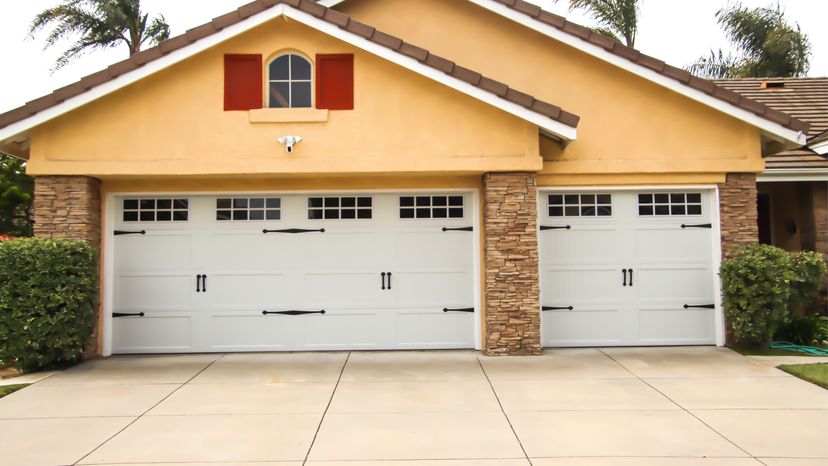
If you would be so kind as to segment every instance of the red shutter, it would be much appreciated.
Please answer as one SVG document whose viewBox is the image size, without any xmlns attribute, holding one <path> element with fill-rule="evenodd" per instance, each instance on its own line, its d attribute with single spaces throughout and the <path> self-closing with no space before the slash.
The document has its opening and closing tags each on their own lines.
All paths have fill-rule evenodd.
<svg viewBox="0 0 828 466">
<path fill-rule="evenodd" d="M 343 110 L 350 110 L 354 108 L 354 54 L 346 54 L 324 55 L 316 55 L 316 107 L 320 109 Z"/>
<path fill-rule="evenodd" d="M 262 56 L 247 54 L 232 54 L 225 55 L 224 68 L 225 73 L 224 96 L 224 110 L 241 110 L 260 109 L 263 105 L 263 97 Z"/>
</svg>

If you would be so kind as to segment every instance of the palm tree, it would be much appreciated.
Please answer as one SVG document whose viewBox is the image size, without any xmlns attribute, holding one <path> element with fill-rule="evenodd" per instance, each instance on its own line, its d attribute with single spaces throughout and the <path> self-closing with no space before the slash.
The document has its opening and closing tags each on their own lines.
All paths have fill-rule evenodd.
<svg viewBox="0 0 828 466">
<path fill-rule="evenodd" d="M 46 39 L 46 49 L 66 37 L 76 35 L 80 36 L 75 43 L 58 58 L 53 71 L 61 68 L 74 59 L 91 50 L 109 48 L 125 43 L 128 47 L 130 56 L 140 51 L 145 43 L 155 44 L 168 38 L 170 33 L 169 26 L 162 15 L 150 19 L 148 14 L 142 13 L 139 0 L 65 0 L 60 5 L 44 10 L 35 17 L 30 27 L 30 36 L 50 25 L 55 24 Z"/>
<path fill-rule="evenodd" d="M 712 78 L 761 77 L 791 77 L 802 76 L 808 73 L 811 52 L 810 43 L 806 34 L 802 33 L 797 24 L 792 25 L 788 23 L 780 6 L 750 9 L 736 4 L 719 10 L 716 15 L 719 24 L 738 51 L 737 55 L 725 55 L 720 49 L 717 54 L 711 50 L 710 56 L 701 58 L 695 63 L 688 67 L 688 71 L 699 76 Z"/>
<path fill-rule="evenodd" d="M 621 42 L 619 37 L 623 38 L 624 44 L 634 48 L 637 31 L 638 16 L 640 15 L 639 0 L 569 0 L 569 10 L 581 9 L 586 11 L 600 25 L 594 30 Z"/>
</svg>

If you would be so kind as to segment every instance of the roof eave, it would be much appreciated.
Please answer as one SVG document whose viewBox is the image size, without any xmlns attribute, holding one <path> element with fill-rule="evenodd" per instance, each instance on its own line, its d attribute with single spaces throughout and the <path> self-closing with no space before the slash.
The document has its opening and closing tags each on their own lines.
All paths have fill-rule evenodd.
<svg viewBox="0 0 828 466">
<path fill-rule="evenodd" d="M 828 140 L 824 140 L 819 142 L 808 145 L 808 148 L 821 155 L 828 155 Z"/>
<path fill-rule="evenodd" d="M 798 182 L 813 181 L 828 182 L 828 167 L 820 167 L 818 168 L 790 168 L 768 169 L 757 175 L 757 182 Z"/>
</svg>

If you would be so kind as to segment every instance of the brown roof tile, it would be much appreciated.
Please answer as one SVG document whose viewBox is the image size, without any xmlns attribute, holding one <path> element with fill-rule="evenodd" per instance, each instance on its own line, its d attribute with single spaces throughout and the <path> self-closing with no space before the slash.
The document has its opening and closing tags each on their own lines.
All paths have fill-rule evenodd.
<svg viewBox="0 0 828 466">
<path fill-rule="evenodd" d="M 558 15 L 542 10 L 524 0 L 497 0 L 498 2 L 551 26 L 580 38 L 590 43 L 604 48 L 614 54 L 667 76 L 693 88 L 714 96 L 738 107 L 764 117 L 766 113 L 763 105 L 757 106 L 746 99 L 734 100 L 729 94 L 714 91 L 716 85 L 709 81 L 695 77 L 691 78 L 687 72 L 666 63 L 662 68 L 662 62 L 616 42 L 613 47 L 608 47 L 606 40 L 599 34 L 585 34 L 589 29 L 570 22 Z M 805 131 L 809 128 L 807 124 L 795 118 L 780 124 L 796 131 Z M 775 114 L 767 119 L 777 122 L 785 121 L 785 119 Z"/>
<path fill-rule="evenodd" d="M 405 55 L 415 59 L 419 61 L 425 61 L 428 56 L 428 51 L 420 47 L 407 43 L 403 43 L 400 48 L 399 52 Z"/>
</svg>

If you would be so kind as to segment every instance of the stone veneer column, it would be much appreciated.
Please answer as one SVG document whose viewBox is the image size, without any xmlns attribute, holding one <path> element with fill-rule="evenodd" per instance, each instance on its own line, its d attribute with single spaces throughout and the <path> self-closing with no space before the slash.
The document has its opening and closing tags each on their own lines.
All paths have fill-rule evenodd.
<svg viewBox="0 0 828 466">
<path fill-rule="evenodd" d="M 34 205 L 34 232 L 36 237 L 51 238 L 64 238 L 74 240 L 85 241 L 100 251 L 101 243 L 101 204 L 100 181 L 95 178 L 80 176 L 36 176 L 35 180 Z M 101 323 L 99 314 L 97 327 L 84 354 L 86 358 L 99 356 L 101 352 L 98 337 Z"/>
<path fill-rule="evenodd" d="M 756 174 L 750 173 L 729 173 L 726 177 L 726 183 L 719 185 L 721 228 L 721 241 L 723 258 L 731 257 L 733 250 L 740 245 L 758 242 L 758 224 Z"/>
<path fill-rule="evenodd" d="M 485 318 L 486 353 L 492 355 L 528 355 L 540 353 L 540 304 L 537 230 L 536 177 L 535 173 L 486 173 L 484 177 L 484 223 L 485 297 L 486 301 Z"/>
<path fill-rule="evenodd" d="M 814 182 L 811 189 L 815 229 L 815 249 L 828 259 L 828 183 L 822 182 Z"/>
</svg>

